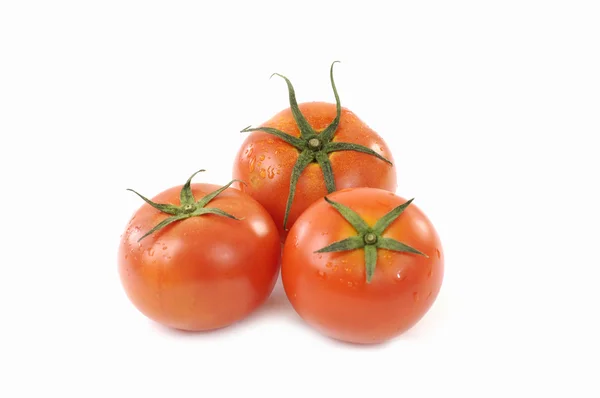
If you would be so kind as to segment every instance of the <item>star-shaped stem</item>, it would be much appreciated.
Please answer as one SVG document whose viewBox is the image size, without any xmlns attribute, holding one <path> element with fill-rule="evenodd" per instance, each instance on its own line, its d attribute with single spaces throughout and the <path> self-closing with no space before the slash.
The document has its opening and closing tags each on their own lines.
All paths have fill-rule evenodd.
<svg viewBox="0 0 600 398">
<path fill-rule="evenodd" d="M 300 111 L 296 98 L 295 91 L 289 79 L 277 73 L 273 74 L 284 79 L 288 88 L 290 107 L 295 121 L 300 131 L 300 137 L 296 137 L 272 127 L 262 127 L 252 128 L 248 126 L 241 132 L 261 131 L 276 136 L 294 147 L 299 151 L 299 155 L 291 174 L 291 178 L 283 225 L 287 231 L 287 221 L 295 193 L 297 182 L 304 169 L 311 163 L 317 163 L 321 168 L 328 193 L 333 193 L 336 189 L 334 175 L 329 157 L 330 153 L 338 151 L 353 151 L 365 153 L 374 156 L 392 166 L 390 161 L 373 150 L 362 145 L 345 142 L 332 142 L 341 118 L 341 107 L 340 100 L 333 77 L 333 67 L 338 61 L 334 61 L 330 69 L 330 79 L 336 101 L 336 118 L 322 131 L 315 131 Z"/>
<path fill-rule="evenodd" d="M 395 251 L 411 253 L 428 257 L 428 256 L 420 251 L 394 239 L 381 236 L 391 223 L 397 219 L 413 200 L 412 199 L 393 209 L 377 221 L 373 227 L 369 226 L 355 211 L 344 205 L 333 201 L 326 197 L 325 200 L 341 214 L 352 226 L 359 234 L 345 239 L 335 242 L 315 252 L 318 253 L 346 251 L 364 248 L 366 272 L 366 282 L 370 283 L 375 271 L 377 259 L 377 248 Z"/>
<path fill-rule="evenodd" d="M 180 192 L 180 205 L 155 203 L 132 189 L 126 189 L 135 193 L 147 203 L 158 210 L 171 216 L 165 219 L 143 235 L 138 241 L 140 241 L 149 235 L 160 230 L 170 224 L 187 218 L 199 216 L 206 214 L 212 214 L 238 220 L 236 217 L 218 208 L 205 208 L 207 204 L 236 181 L 242 182 L 238 180 L 233 180 L 226 185 L 205 196 L 197 201 L 195 199 L 191 187 L 191 180 L 197 174 L 206 170 L 199 170 L 192 174 L 185 183 Z"/>
</svg>

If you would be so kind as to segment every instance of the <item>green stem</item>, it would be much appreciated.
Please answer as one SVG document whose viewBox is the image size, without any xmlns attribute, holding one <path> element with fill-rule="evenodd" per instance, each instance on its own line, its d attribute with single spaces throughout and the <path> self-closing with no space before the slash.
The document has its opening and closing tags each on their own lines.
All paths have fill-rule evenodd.
<svg viewBox="0 0 600 398">
<path fill-rule="evenodd" d="M 315 252 L 318 253 L 332 252 L 347 251 L 357 249 L 365 246 L 365 242 L 361 237 L 357 236 L 353 236 L 343 240 L 335 242 Z"/>
<path fill-rule="evenodd" d="M 352 226 L 358 232 L 362 234 L 366 233 L 369 229 L 368 225 L 355 211 L 344 205 L 340 203 L 335 202 L 331 200 L 327 197 L 323 198 L 327 202 L 343 216 Z"/>
<path fill-rule="evenodd" d="M 290 107 L 294 118 L 299 128 L 302 137 L 305 137 L 309 135 L 314 131 L 300 110 L 296 98 L 295 91 L 290 80 L 286 77 L 278 73 L 274 73 L 271 77 L 275 75 L 280 77 L 284 79 L 286 83 L 288 88 Z"/>
<path fill-rule="evenodd" d="M 297 182 L 302 172 L 312 161 L 314 157 L 313 153 L 305 149 L 299 156 L 297 162 L 296 162 L 292 171 L 291 178 L 290 188 L 287 201 L 283 224 L 284 229 L 287 230 L 287 222 L 289 214 L 295 193 Z"/>
<path fill-rule="evenodd" d="M 236 220 L 241 220 L 234 216 L 218 208 L 204 208 L 208 203 L 225 190 L 234 182 L 239 180 L 233 180 L 224 186 L 205 196 L 196 202 L 191 187 L 191 181 L 195 175 L 205 170 L 199 170 L 190 176 L 180 191 L 180 205 L 178 206 L 171 204 L 164 204 L 156 203 L 131 189 L 127 189 L 133 192 L 143 199 L 146 203 L 158 210 L 172 216 L 163 220 L 138 239 L 138 242 L 150 235 L 161 230 L 169 224 L 189 218 L 208 214 L 212 214 Z"/>
<path fill-rule="evenodd" d="M 240 131 L 243 132 L 262 131 L 269 134 L 273 135 L 283 140 L 297 149 L 302 150 L 304 147 L 304 141 L 296 137 L 290 135 L 277 129 L 269 127 L 265 127 L 251 128 L 249 126 Z"/>
<path fill-rule="evenodd" d="M 321 133 L 324 140 L 328 142 L 332 139 L 339 124 L 341 116 L 341 104 L 337 89 L 335 83 L 333 75 L 333 68 L 335 64 L 341 61 L 334 61 L 330 68 L 330 79 L 336 102 L 336 117 L 326 129 Z"/>
<path fill-rule="evenodd" d="M 301 152 L 299 157 L 290 174 L 290 184 L 283 225 L 287 231 L 287 223 L 298 180 L 302 172 L 310 162 L 316 160 L 322 170 L 324 181 L 329 194 L 336 190 L 335 180 L 329 154 L 338 151 L 352 151 L 364 153 L 375 157 L 393 166 L 390 161 L 370 148 L 354 143 L 333 141 L 341 120 L 342 109 L 339 95 L 335 83 L 333 73 L 334 65 L 340 61 L 334 61 L 330 68 L 330 79 L 336 102 L 336 115 L 333 121 L 321 132 L 315 130 L 310 124 L 299 108 L 294 88 L 289 78 L 277 73 L 272 74 L 285 79 L 288 90 L 290 109 L 300 133 L 300 138 L 275 128 L 264 126 L 255 128 L 247 127 L 241 132 L 248 132 L 261 131 L 278 137 Z"/>
<path fill-rule="evenodd" d="M 328 153 L 340 151 L 352 151 L 364 153 L 374 156 L 392 166 L 392 162 L 387 159 L 373 150 L 362 145 L 343 142 L 330 142 L 325 148 L 325 152 Z"/>
<path fill-rule="evenodd" d="M 420 251 L 392 238 L 383 237 L 382 234 L 403 212 L 413 201 L 412 199 L 393 209 L 377 221 L 372 229 L 360 215 L 350 208 L 340 203 L 331 200 L 325 196 L 325 201 L 331 205 L 342 217 L 348 221 L 357 232 L 357 236 L 352 236 L 332 243 L 316 251 L 315 253 L 334 252 L 353 250 L 361 248 L 364 248 L 365 256 L 366 282 L 370 283 L 375 272 L 377 261 L 377 249 L 384 249 L 399 252 L 421 255 L 428 258 L 428 256 Z"/>
<path fill-rule="evenodd" d="M 165 213 L 173 215 L 178 213 L 178 208 L 176 205 L 168 204 L 159 204 L 154 202 L 132 189 L 127 188 L 127 190 L 132 192 L 139 196 L 141 198 L 147 203 L 158 210 Z"/>
<path fill-rule="evenodd" d="M 188 179 L 182 188 L 180 192 L 180 201 L 181 205 L 193 204 L 195 200 L 194 199 L 193 194 L 191 190 L 191 182 L 194 176 L 201 172 L 202 172 L 206 171 L 203 169 L 201 169 L 192 174 Z"/>
<path fill-rule="evenodd" d="M 321 168 L 325 183 L 328 193 L 331 193 L 335 191 L 335 184 L 331 162 L 329 158 L 325 153 L 321 152 L 317 152 L 316 159 Z"/>
</svg>

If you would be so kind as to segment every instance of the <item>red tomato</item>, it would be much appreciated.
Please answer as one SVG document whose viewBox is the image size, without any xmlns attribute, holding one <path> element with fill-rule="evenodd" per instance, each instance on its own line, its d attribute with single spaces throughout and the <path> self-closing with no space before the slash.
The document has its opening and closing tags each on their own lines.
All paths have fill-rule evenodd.
<svg viewBox="0 0 600 398">
<path fill-rule="evenodd" d="M 327 196 L 332 203 L 322 199 L 313 204 L 298 219 L 290 231 L 284 246 L 282 262 L 282 278 L 285 291 L 295 310 L 309 324 L 324 334 L 336 339 L 356 343 L 376 343 L 385 341 L 401 334 L 420 320 L 433 304 L 440 290 L 443 277 L 443 254 L 440 240 L 431 222 L 419 208 L 404 199 L 384 190 L 369 188 L 356 188 L 339 191 Z"/>
<path fill-rule="evenodd" d="M 308 206 L 328 193 L 348 187 L 371 187 L 384 189 L 393 192 L 397 189 L 396 172 L 391 151 L 379 135 L 348 109 L 341 107 L 333 79 L 332 64 L 331 81 L 336 99 L 336 104 L 317 102 L 297 104 L 294 90 L 290 82 L 284 76 L 290 95 L 290 108 L 283 110 L 257 128 L 245 128 L 243 132 L 251 132 L 241 146 L 234 162 L 233 177 L 244 181 L 248 184 L 239 188 L 260 202 L 273 217 L 283 239 L 297 218 Z"/>
<path fill-rule="evenodd" d="M 278 273 L 281 248 L 278 232 L 273 220 L 262 206 L 248 195 L 226 185 L 221 193 L 219 186 L 208 184 L 190 184 L 191 177 L 185 185 L 170 188 L 153 198 L 154 206 L 146 203 L 137 210 L 122 237 L 119 249 L 119 271 L 122 283 L 129 298 L 142 313 L 156 322 L 174 328 L 192 331 L 208 330 L 224 327 L 244 318 L 252 312 L 268 298 L 274 286 Z M 174 218 L 172 223 L 140 239 L 158 225 Z"/>
</svg>

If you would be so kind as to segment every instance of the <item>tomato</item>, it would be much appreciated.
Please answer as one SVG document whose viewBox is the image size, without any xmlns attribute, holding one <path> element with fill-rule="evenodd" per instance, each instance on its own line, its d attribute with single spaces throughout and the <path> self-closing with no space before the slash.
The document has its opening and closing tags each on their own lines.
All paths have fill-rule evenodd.
<svg viewBox="0 0 600 398">
<path fill-rule="evenodd" d="M 264 302 L 271 293 L 278 275 L 281 247 L 278 231 L 271 217 L 259 203 L 243 192 L 229 187 L 231 183 L 221 188 L 211 184 L 190 184 L 192 177 L 182 186 L 171 187 L 150 200 L 143 198 L 147 202 L 136 211 L 122 236 L 118 253 L 118 265 L 121 281 L 127 295 L 138 310 L 152 320 L 169 327 L 191 331 L 209 330 L 227 326 L 246 317 Z"/>
<path fill-rule="evenodd" d="M 261 203 L 274 218 L 283 240 L 297 218 L 308 206 L 328 193 L 341 189 L 353 187 L 373 187 L 395 192 L 397 185 L 395 168 L 392 164 L 392 153 L 382 138 L 351 111 L 341 106 L 334 81 L 332 64 L 330 72 L 331 81 L 337 104 L 319 102 L 297 103 L 294 89 L 289 80 L 280 75 L 287 83 L 290 100 L 290 107 L 280 112 L 257 128 L 247 128 L 241 131 L 250 133 L 241 146 L 234 161 L 233 178 L 245 181 L 248 185 L 239 187 Z"/>
<path fill-rule="evenodd" d="M 409 201 L 384 190 L 371 188 L 356 188 L 338 191 L 314 203 L 298 219 L 290 231 L 284 246 L 281 271 L 284 289 L 294 309 L 308 324 L 332 338 L 354 343 L 379 343 L 396 337 L 416 324 L 426 313 L 437 298 L 443 279 L 443 254 L 440 239 L 431 222 L 421 210 Z"/>
</svg>

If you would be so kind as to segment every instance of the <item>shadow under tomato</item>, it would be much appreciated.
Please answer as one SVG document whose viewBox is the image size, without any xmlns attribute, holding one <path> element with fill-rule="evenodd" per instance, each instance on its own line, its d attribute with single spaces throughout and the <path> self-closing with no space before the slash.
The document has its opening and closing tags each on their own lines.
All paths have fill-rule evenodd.
<svg viewBox="0 0 600 398">
<path fill-rule="evenodd" d="M 174 328 L 149 320 L 153 328 L 160 333 L 174 337 L 186 337 L 193 338 L 203 336 L 207 336 L 218 332 L 226 329 L 232 326 L 226 326 L 209 330 L 201 331 L 194 331 Z"/>
<path fill-rule="evenodd" d="M 369 351 L 384 349 L 393 342 L 393 339 L 379 343 L 372 343 L 368 344 L 354 343 L 340 340 L 324 336 L 330 340 L 334 344 L 343 347 L 351 349 L 362 350 L 371 350 Z"/>
</svg>

